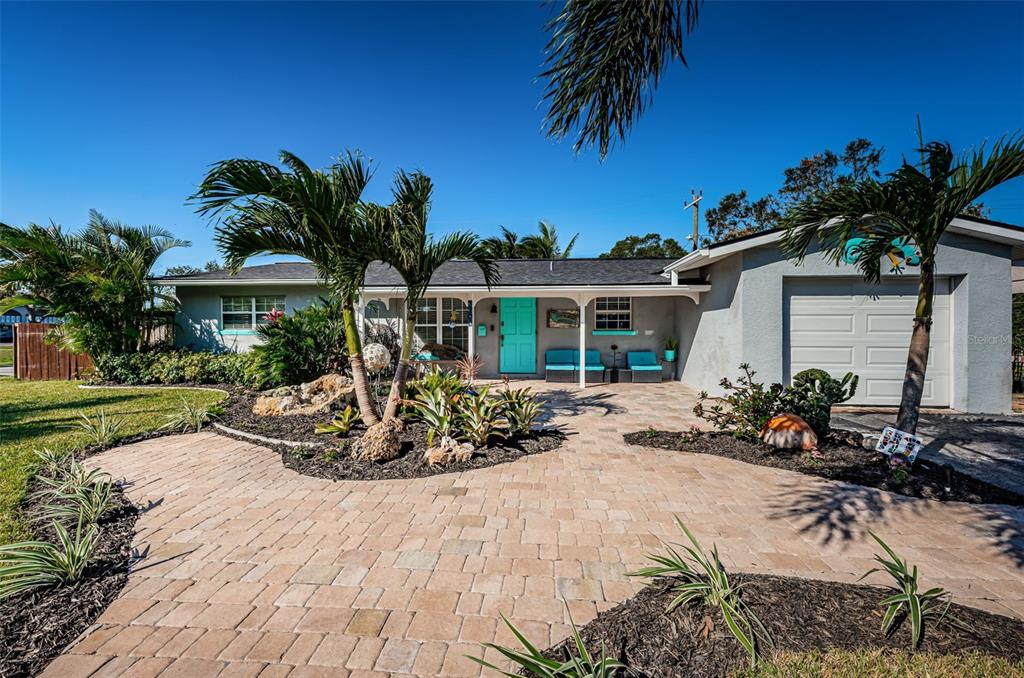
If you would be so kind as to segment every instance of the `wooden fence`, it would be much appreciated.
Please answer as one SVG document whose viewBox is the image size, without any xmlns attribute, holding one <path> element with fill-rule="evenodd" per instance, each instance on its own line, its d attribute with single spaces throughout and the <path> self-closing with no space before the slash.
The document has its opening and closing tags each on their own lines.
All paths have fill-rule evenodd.
<svg viewBox="0 0 1024 678">
<path fill-rule="evenodd" d="M 80 378 L 94 365 L 88 354 L 75 354 L 62 349 L 46 339 L 53 330 L 55 325 L 47 323 L 22 323 L 14 324 L 14 373 L 17 380 L 68 380 Z"/>
</svg>

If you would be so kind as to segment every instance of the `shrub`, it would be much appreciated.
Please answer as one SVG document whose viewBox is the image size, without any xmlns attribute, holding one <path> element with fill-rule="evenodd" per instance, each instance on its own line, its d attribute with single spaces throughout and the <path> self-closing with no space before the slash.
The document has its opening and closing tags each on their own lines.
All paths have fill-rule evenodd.
<svg viewBox="0 0 1024 678">
<path fill-rule="evenodd" d="M 260 367 L 253 352 L 239 353 L 211 353 L 182 348 L 157 350 L 141 353 L 101 356 L 95 359 L 96 376 L 99 380 L 131 385 L 195 383 L 200 384 L 233 384 L 245 386 L 263 387 L 271 377 Z"/>
<path fill-rule="evenodd" d="M 330 299 L 321 298 L 320 303 L 293 311 L 291 315 L 268 314 L 268 322 L 256 327 L 262 343 L 252 349 L 253 359 L 266 376 L 265 385 L 275 386 L 308 382 L 326 374 L 341 372 L 347 364 L 347 351 L 340 303 Z"/>
<path fill-rule="evenodd" d="M 484 387 L 476 394 L 462 394 L 455 402 L 455 415 L 459 438 L 468 441 L 476 447 L 485 447 L 492 437 L 506 438 L 506 433 L 502 430 L 507 424 L 502 401 L 498 398 L 490 396 L 488 387 Z"/>
<path fill-rule="evenodd" d="M 565 657 L 562 661 L 546 658 L 536 646 L 502 614 L 502 619 L 523 648 L 521 651 L 491 643 L 484 643 L 484 647 L 493 648 L 521 669 L 518 673 L 510 673 L 481 658 L 468 656 L 473 661 L 504 676 L 515 678 L 523 675 L 544 678 L 609 678 L 628 667 L 607 655 L 603 647 L 600 656 L 595 658 L 588 650 L 583 642 L 578 630 L 570 616 L 573 641 L 565 651 Z"/>
<path fill-rule="evenodd" d="M 915 649 L 920 645 L 925 621 L 932 617 L 938 622 L 959 623 L 948 614 L 951 603 L 951 595 L 942 588 L 935 587 L 923 592 L 919 592 L 918 567 L 909 568 L 906 560 L 901 559 L 885 542 L 869 530 L 870 536 L 881 546 L 887 557 L 875 553 L 874 558 L 881 567 L 871 569 L 860 578 L 863 579 L 873 573 L 883 571 L 889 574 L 895 582 L 896 594 L 883 599 L 880 604 L 885 610 L 881 625 L 883 633 L 890 634 L 904 618 L 909 618 L 911 627 L 911 649 Z"/>
<path fill-rule="evenodd" d="M 83 530 L 83 524 L 79 524 L 73 539 L 60 523 L 54 522 L 53 527 L 57 537 L 57 545 L 38 541 L 29 541 L 0 546 L 0 600 L 16 595 L 33 588 L 76 581 L 80 578 L 94 551 L 98 535 L 97 529 L 94 524 Z"/>
<path fill-rule="evenodd" d="M 820 369 L 807 369 L 793 376 L 793 385 L 785 390 L 782 404 L 784 409 L 804 418 L 820 437 L 827 435 L 830 429 L 831 409 L 834 405 L 850 400 L 856 394 L 859 378 L 850 371 L 839 381 Z"/>
<path fill-rule="evenodd" d="M 755 373 L 746 362 L 739 366 L 743 374 L 734 383 L 726 377 L 721 380 L 720 385 L 727 393 L 720 399 L 716 399 L 709 405 L 705 404 L 711 399 L 706 392 L 700 392 L 698 403 L 692 408 L 695 415 L 710 422 L 719 430 L 729 430 L 735 437 L 756 440 L 766 423 L 780 411 L 783 386 L 777 383 L 767 386 L 754 380 Z"/>
<path fill-rule="evenodd" d="M 687 537 L 691 545 L 674 544 L 687 555 L 682 555 L 671 545 L 666 545 L 666 555 L 650 555 L 656 565 L 642 569 L 630 575 L 654 578 L 671 578 L 678 582 L 673 590 L 677 595 L 667 608 L 667 613 L 679 606 L 697 601 L 719 609 L 729 629 L 751 657 L 752 664 L 756 664 L 759 658 L 759 645 L 771 645 L 771 640 L 766 628 L 756 615 L 743 602 L 740 597 L 741 585 L 733 585 L 719 557 L 716 545 L 709 554 L 705 553 L 698 540 L 677 516 L 676 523 Z"/>
</svg>

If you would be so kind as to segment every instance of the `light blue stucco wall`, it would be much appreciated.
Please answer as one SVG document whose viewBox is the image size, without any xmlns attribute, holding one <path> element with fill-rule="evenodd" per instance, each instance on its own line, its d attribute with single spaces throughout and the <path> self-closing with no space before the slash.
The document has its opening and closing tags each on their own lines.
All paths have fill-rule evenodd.
<svg viewBox="0 0 1024 678">
<path fill-rule="evenodd" d="M 697 305 L 685 299 L 677 302 L 676 319 L 683 355 L 680 381 L 719 395 L 718 383 L 723 376 L 735 377 L 741 362 L 751 363 L 762 382 L 784 381 L 785 325 L 784 291 L 786 279 L 821 276 L 861 277 L 855 266 L 843 265 L 838 267 L 812 251 L 800 267 L 785 258 L 775 245 L 766 245 L 734 254 L 701 270 L 713 287 Z M 1011 411 L 1011 267 L 1009 246 L 955 234 L 946 234 L 939 244 L 936 275 L 950 278 L 952 286 L 952 388 L 950 406 L 961 411 L 984 413 L 1006 413 Z M 912 268 L 908 273 L 886 278 L 915 279 Z M 878 292 L 884 295 L 884 281 Z"/>
</svg>

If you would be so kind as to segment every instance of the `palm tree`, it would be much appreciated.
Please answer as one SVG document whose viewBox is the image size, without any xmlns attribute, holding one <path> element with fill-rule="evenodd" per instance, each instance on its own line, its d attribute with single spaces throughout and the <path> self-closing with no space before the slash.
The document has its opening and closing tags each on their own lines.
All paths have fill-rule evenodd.
<svg viewBox="0 0 1024 678">
<path fill-rule="evenodd" d="M 568 0 L 559 14 L 546 25 L 551 36 L 547 45 L 546 69 L 540 76 L 548 81 L 544 99 L 550 103 L 545 123 L 549 137 L 564 138 L 579 126 L 580 130 L 574 145 L 575 152 L 597 143 L 601 159 L 606 156 L 615 136 L 624 141 L 628 132 L 650 102 L 662 74 L 672 59 L 686 64 L 683 48 L 684 37 L 697 26 L 701 0 Z"/>
<path fill-rule="evenodd" d="M 564 248 L 559 244 L 557 232 L 554 226 L 545 220 L 539 220 L 538 225 L 538 234 L 521 237 L 502 225 L 500 236 L 492 236 L 482 241 L 481 245 L 492 259 L 519 259 L 534 258 L 547 259 L 568 258 L 580 234 L 574 234 Z"/>
<path fill-rule="evenodd" d="M 950 222 L 991 189 L 1024 173 L 1024 139 L 1019 132 L 997 141 L 989 152 L 982 146 L 957 158 L 948 143 L 920 143 L 921 167 L 916 167 L 906 161 L 882 182 L 869 179 L 814 195 L 792 209 L 783 217 L 782 224 L 786 229 L 782 241 L 784 252 L 801 262 L 817 235 L 823 256 L 836 263 L 853 258 L 866 280 L 876 283 L 881 281 L 881 261 L 894 245 L 915 244 L 921 254 L 918 297 L 896 428 L 911 433 L 916 433 L 930 343 L 937 245 Z"/>
<path fill-rule="evenodd" d="M 467 232 L 455 232 L 436 240 L 427 233 L 427 223 L 432 200 L 433 184 L 429 177 L 420 172 L 407 173 L 398 171 L 393 190 L 394 200 L 388 208 L 373 207 L 369 221 L 374 224 L 377 235 L 373 240 L 381 245 L 379 258 L 393 267 L 402 277 L 406 287 L 405 306 L 406 315 L 398 365 L 384 414 L 385 421 L 396 416 L 408 374 L 417 308 L 425 293 L 434 274 L 444 263 L 457 259 L 473 260 L 483 273 L 488 288 L 497 281 L 497 271 L 489 252 L 474 234 Z"/>
<path fill-rule="evenodd" d="M 490 257 L 494 259 L 511 259 L 522 258 L 521 244 L 519 235 L 504 226 L 500 226 L 501 235 L 489 237 L 483 240 L 481 244 L 485 249 Z"/>
<path fill-rule="evenodd" d="M 30 304 L 45 307 L 50 314 L 63 316 L 65 321 L 59 330 L 63 344 L 72 350 L 88 352 L 95 356 L 144 350 L 152 333 L 157 300 L 174 302 L 150 282 L 155 264 L 170 249 L 190 246 L 189 242 L 175 238 L 169 231 L 152 226 L 134 227 L 109 220 L 92 209 L 87 227 L 79 233 L 66 232 L 55 224 L 45 227 L 32 224 L 22 229 L 0 223 L 0 285 L 18 290 L 15 295 L 0 301 L 0 309 L 5 310 L 17 305 Z"/>
<path fill-rule="evenodd" d="M 361 352 L 361 342 L 355 320 L 355 308 L 369 263 L 373 260 L 372 234 L 365 221 L 361 196 L 373 173 L 358 153 L 347 153 L 326 170 L 314 170 L 292 153 L 281 151 L 280 161 L 290 172 L 261 161 L 242 159 L 225 160 L 214 165 L 190 200 L 198 203 L 197 212 L 218 221 L 215 239 L 225 256 L 225 263 L 231 271 L 238 271 L 250 257 L 262 254 L 289 254 L 307 259 L 340 302 L 355 393 L 363 420 L 369 426 L 379 422 Z"/>
</svg>

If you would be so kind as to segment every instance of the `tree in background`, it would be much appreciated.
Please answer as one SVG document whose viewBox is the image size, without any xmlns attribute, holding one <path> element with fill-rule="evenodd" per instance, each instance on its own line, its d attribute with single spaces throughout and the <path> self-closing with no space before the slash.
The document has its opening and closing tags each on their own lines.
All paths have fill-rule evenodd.
<svg viewBox="0 0 1024 678">
<path fill-rule="evenodd" d="M 175 238 L 169 231 L 153 226 L 134 227 L 109 220 L 93 209 L 86 227 L 78 233 L 68 233 L 55 223 L 46 228 L 32 223 L 23 229 L 0 223 L 0 285 L 16 293 L 0 301 L 0 313 L 21 304 L 45 307 L 51 315 L 63 316 L 64 323 L 55 329 L 64 345 L 71 350 L 88 352 L 94 356 L 136 352 L 144 349 L 154 329 L 158 301 L 174 302 L 163 294 L 159 287 L 150 282 L 154 266 L 162 255 L 173 248 L 190 246 L 189 242 Z"/>
<path fill-rule="evenodd" d="M 920 167 L 905 161 L 881 182 L 870 176 L 856 181 L 842 182 L 827 191 L 809 193 L 806 198 L 788 210 L 781 223 L 786 229 L 782 239 L 783 250 L 800 263 L 816 240 L 820 242 L 822 256 L 836 263 L 853 259 L 867 281 L 878 283 L 881 279 L 881 261 L 896 244 L 915 244 L 920 253 L 918 296 L 896 428 L 911 433 L 916 432 L 925 379 L 933 312 L 936 254 L 939 241 L 949 224 L 991 189 L 1024 174 L 1024 138 L 1020 132 L 1000 140 L 987 152 L 984 145 L 957 158 L 948 143 L 932 142 L 925 144 L 919 130 Z"/>
<path fill-rule="evenodd" d="M 541 219 L 538 223 L 538 233 L 521 237 L 516 233 L 501 225 L 500 235 L 484 239 L 481 244 L 490 259 L 549 259 L 568 258 L 580 234 L 574 234 L 563 247 L 559 241 L 556 228 L 549 222 Z"/>
<path fill-rule="evenodd" d="M 376 257 L 372 232 L 367 226 L 361 196 L 373 174 L 359 153 L 348 153 L 326 170 L 314 170 L 292 153 L 282 151 L 279 158 L 287 171 L 266 162 L 244 159 L 226 160 L 215 164 L 190 200 L 198 205 L 197 212 L 218 221 L 215 238 L 230 270 L 238 271 L 250 257 L 262 254 L 285 254 L 299 256 L 311 262 L 319 278 L 325 282 L 341 305 L 345 339 L 356 396 L 364 422 L 369 426 L 379 422 L 362 356 L 360 336 L 355 321 L 355 308 L 368 266 Z"/>
<path fill-rule="evenodd" d="M 202 268 L 195 267 L 190 265 L 180 265 L 168 267 L 163 275 L 167 276 L 182 276 L 193 275 L 205 272 L 212 272 L 226 270 L 226 266 L 222 264 L 219 260 L 214 259 L 206 262 Z"/>
<path fill-rule="evenodd" d="M 616 242 L 609 251 L 601 254 L 599 258 L 678 258 L 684 256 L 687 252 L 675 239 L 671 238 L 662 239 L 659 233 L 649 233 L 643 236 L 628 236 Z"/>
<path fill-rule="evenodd" d="M 548 135 L 560 139 L 580 130 L 573 145 L 575 152 L 597 144 L 601 159 L 606 156 L 615 138 L 623 140 L 647 107 L 668 64 L 675 60 L 687 65 L 683 50 L 684 38 L 697 26 L 701 2 L 694 0 L 647 0 L 639 2 L 592 0 L 567 0 L 560 13 L 545 26 L 550 35 L 544 72 L 540 75 L 547 83 L 544 99 L 549 105 L 545 121 Z"/>
</svg>

